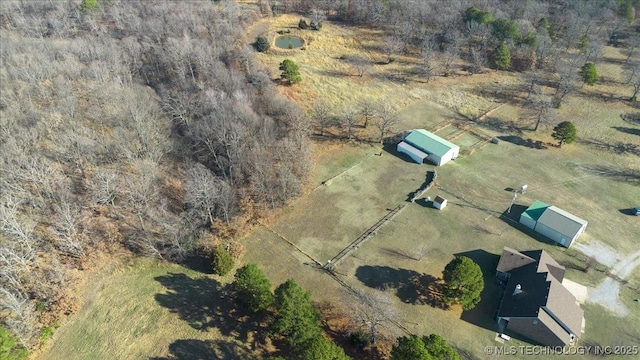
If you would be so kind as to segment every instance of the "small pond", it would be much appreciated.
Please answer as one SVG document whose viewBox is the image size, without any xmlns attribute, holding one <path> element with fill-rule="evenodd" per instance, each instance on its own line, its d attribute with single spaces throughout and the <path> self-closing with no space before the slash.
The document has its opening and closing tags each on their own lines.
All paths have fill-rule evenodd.
<svg viewBox="0 0 640 360">
<path fill-rule="evenodd" d="M 276 47 L 284 49 L 292 49 L 301 48 L 304 44 L 304 40 L 301 38 L 296 36 L 286 35 L 282 35 L 284 36 L 279 36 L 275 39 L 275 43 Z"/>
</svg>

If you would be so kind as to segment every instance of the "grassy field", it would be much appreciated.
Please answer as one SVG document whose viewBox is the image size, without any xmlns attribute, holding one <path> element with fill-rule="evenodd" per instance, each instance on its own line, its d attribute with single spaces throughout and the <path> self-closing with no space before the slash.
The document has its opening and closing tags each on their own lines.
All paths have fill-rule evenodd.
<svg viewBox="0 0 640 360">
<path fill-rule="evenodd" d="M 252 349 L 252 337 L 258 325 L 246 325 L 242 319 L 238 320 L 226 292 L 226 284 L 208 275 L 180 266 L 149 260 L 139 260 L 127 266 L 117 265 L 91 279 L 85 289 L 85 303 L 80 312 L 72 316 L 55 334 L 50 346 L 35 354 L 34 359 L 143 359 L 250 358 L 260 354 Z"/>
<path fill-rule="evenodd" d="M 520 211 L 536 200 L 549 202 L 588 220 L 590 225 L 578 241 L 585 243 L 602 242 L 624 255 L 637 250 L 638 229 L 637 219 L 623 212 L 640 200 L 640 159 L 635 151 L 640 147 L 640 138 L 619 115 L 635 109 L 623 100 L 629 89 L 619 84 L 584 87 L 568 97 L 558 113 L 557 121 L 570 120 L 579 128 L 579 142 L 559 149 L 551 144 L 550 127 L 544 127 L 535 133 L 518 87 L 522 80 L 517 73 L 490 73 L 449 79 L 439 78 L 427 84 L 409 76 L 400 81 L 393 74 L 408 74 L 415 59 L 403 58 L 389 65 L 376 65 L 362 78 L 349 75 L 350 68 L 338 57 L 357 52 L 358 45 L 375 61 L 383 61 L 374 45 L 381 34 L 370 30 L 345 28 L 329 24 L 323 31 L 310 33 L 313 39 L 305 51 L 275 51 L 261 55 L 261 60 L 271 68 L 277 69 L 277 63 L 288 57 L 299 63 L 303 72 L 304 84 L 283 90 L 307 108 L 318 94 L 334 105 L 355 103 L 363 96 L 385 99 L 400 108 L 396 132 L 416 128 L 437 129 L 437 133 L 461 145 L 463 157 L 438 169 L 438 184 L 424 195 L 432 197 L 439 195 L 449 199 L 449 207 L 441 212 L 429 207 L 423 199 L 408 205 L 396 218 L 335 268 L 343 280 L 353 288 L 370 289 L 391 287 L 404 320 L 403 325 L 416 334 L 440 333 L 470 358 L 486 358 L 484 346 L 500 344 L 494 341 L 496 326 L 492 319 L 500 292 L 492 277 L 503 245 L 519 249 L 545 249 L 567 268 L 566 278 L 588 286 L 597 286 L 606 276 L 606 267 L 598 264 L 595 271 L 583 272 L 586 257 L 577 251 L 552 245 L 500 218 L 510 205 L 513 194 L 510 190 L 528 184 L 528 191 L 516 199 L 514 211 Z M 280 279 L 294 277 L 313 291 L 315 298 L 339 302 L 340 286 L 315 268 L 310 258 L 324 263 L 382 217 L 388 210 L 405 201 L 408 194 L 420 186 L 430 165 L 416 165 L 386 148 L 382 157 L 371 155 L 379 150 L 368 145 L 345 145 L 339 149 L 328 149 L 315 170 L 315 183 L 331 178 L 329 186 L 319 186 L 294 203 L 268 226 L 272 231 L 261 229 L 245 238 L 249 259 L 264 265 L 269 275 Z M 455 254 L 469 255 L 482 266 L 487 286 L 482 303 L 471 312 L 440 309 L 429 292 L 422 290 L 440 276 L 442 269 Z M 600 305 L 584 305 L 587 330 L 582 338 L 583 344 L 618 345 L 636 344 L 640 336 L 640 319 L 637 314 L 638 274 L 629 277 L 621 296 L 634 315 L 621 320 Z M 605 58 L 610 60 L 599 69 L 606 79 L 618 79 L 620 70 L 614 63 L 621 55 L 618 49 L 606 47 Z M 499 144 L 485 144 L 483 139 L 469 132 L 461 132 L 454 124 L 462 124 L 502 140 Z M 269 32 L 295 25 L 294 17 L 282 16 L 270 23 Z M 624 330 L 615 334 L 600 324 L 617 324 Z M 474 122 L 467 121 L 497 107 L 490 115 Z M 285 237 L 310 257 L 302 254 L 278 237 Z M 516 338 L 507 345 L 526 345 L 524 341 Z M 512 99 L 503 95 L 505 90 L 512 91 Z"/>
</svg>

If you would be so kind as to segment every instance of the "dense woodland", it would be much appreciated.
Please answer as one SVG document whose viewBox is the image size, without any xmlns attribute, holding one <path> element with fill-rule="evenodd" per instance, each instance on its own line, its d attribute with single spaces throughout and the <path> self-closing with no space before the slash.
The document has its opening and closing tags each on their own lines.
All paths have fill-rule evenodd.
<svg viewBox="0 0 640 360">
<path fill-rule="evenodd" d="M 202 2 L 181 2 L 113 1 L 100 3 L 98 9 L 84 9 L 75 1 L 8 2 L 1 4 L 0 137 L 0 307 L 3 323 L 27 348 L 37 341 L 41 327 L 50 326 L 59 315 L 73 311 L 74 302 L 65 290 L 70 280 L 70 269 L 90 266 L 95 253 L 125 248 L 142 255 L 178 260 L 219 239 L 229 239 L 245 217 L 253 216 L 256 208 L 275 208 L 300 192 L 307 162 L 306 122 L 297 105 L 281 97 L 266 72 L 253 62 L 252 53 L 243 43 L 244 27 L 257 16 L 229 1 L 218 5 Z"/>
<path fill-rule="evenodd" d="M 399 53 L 420 56 L 422 77 L 449 76 L 454 62 L 463 61 L 471 74 L 495 68 L 526 72 L 531 78 L 532 108 L 537 112 L 538 124 L 553 116 L 551 108 L 560 106 L 563 97 L 587 81 L 575 70 L 587 63 L 598 65 L 605 43 L 626 42 L 628 82 L 640 90 L 640 74 L 636 62 L 637 34 L 629 29 L 639 1 L 521 0 L 506 1 L 372 0 L 260 0 L 255 7 L 230 1 L 4 1 L 0 3 L 0 310 L 0 322 L 28 349 L 36 344 L 43 330 L 74 310 L 75 302 L 66 289 L 74 280 L 75 270 L 91 267 L 97 255 L 124 251 L 176 261 L 220 243 L 237 249 L 233 236 L 264 210 L 276 208 L 301 192 L 310 162 L 308 143 L 311 122 L 297 104 L 281 96 L 270 74 L 277 69 L 265 69 L 255 59 L 244 29 L 259 18 L 286 12 L 386 30 L 384 50 L 390 61 Z M 545 81 L 555 92 L 543 94 L 536 87 Z"/>
</svg>

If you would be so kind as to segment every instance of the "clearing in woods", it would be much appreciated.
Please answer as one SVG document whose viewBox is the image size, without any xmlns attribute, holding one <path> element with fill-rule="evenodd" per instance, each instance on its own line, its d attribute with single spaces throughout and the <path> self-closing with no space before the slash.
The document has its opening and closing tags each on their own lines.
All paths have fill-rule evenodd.
<svg viewBox="0 0 640 360">
<path fill-rule="evenodd" d="M 590 221 L 578 244 L 604 244 L 622 255 L 637 250 L 637 219 L 622 212 L 640 199 L 640 138 L 634 133 L 617 130 L 628 125 L 619 114 L 635 110 L 623 98 L 629 89 L 613 81 L 593 87 L 585 87 L 568 97 L 558 113 L 558 121 L 571 120 L 578 126 L 579 142 L 559 149 L 550 135 L 551 126 L 545 124 L 536 132 L 532 131 L 534 123 L 516 86 L 522 81 L 519 74 L 498 72 L 453 78 L 438 78 L 428 83 L 403 75 L 418 60 L 407 57 L 388 65 L 379 65 L 383 55 L 367 44 L 379 43 L 381 34 L 374 30 L 343 27 L 329 23 L 319 32 L 307 32 L 309 46 L 303 51 L 259 54 L 261 60 L 272 70 L 286 57 L 298 62 L 303 74 L 303 84 L 282 89 L 308 110 L 318 96 L 333 105 L 336 113 L 366 97 L 383 100 L 399 109 L 395 133 L 415 128 L 426 128 L 462 146 L 461 158 L 438 169 L 431 165 L 419 165 L 395 153 L 394 146 L 385 146 L 380 157 L 380 146 L 363 143 L 344 143 L 328 139 L 319 140 L 310 192 L 287 207 L 268 226 L 324 265 L 396 206 L 406 203 L 406 208 L 335 267 L 335 273 L 350 287 L 357 289 L 390 289 L 403 318 L 403 326 L 416 334 L 440 333 L 463 352 L 482 358 L 484 346 L 494 345 L 496 325 L 493 319 L 500 292 L 494 280 L 495 266 L 504 245 L 522 250 L 545 248 L 567 269 L 566 278 L 594 289 L 604 281 L 612 281 L 608 262 L 598 263 L 587 272 L 583 271 L 589 256 L 577 247 L 570 249 L 555 246 L 501 218 L 513 199 L 513 190 L 527 183 L 530 188 L 515 200 L 514 212 L 525 208 L 535 200 L 548 201 Z M 312 291 L 318 300 L 335 301 L 344 294 L 342 287 L 301 254 L 290 256 L 293 248 L 273 234 L 259 229 L 245 238 L 249 260 L 263 265 L 276 282 L 292 276 Z M 474 311 L 440 310 L 433 292 L 444 267 L 455 254 L 466 254 L 482 266 L 486 285 L 482 301 Z M 588 303 L 584 305 L 587 328 L 581 342 L 603 344 L 633 344 L 640 336 L 640 312 L 634 311 L 620 319 L 614 308 Z M 438 183 L 423 196 L 443 196 L 449 200 L 449 207 L 439 212 L 422 199 L 410 204 L 405 201 L 424 182 L 426 171 L 438 171 Z M 637 310 L 640 284 L 637 268 L 621 281 L 618 302 Z M 375 62 L 363 77 L 355 76 L 341 56 L 364 52 Z M 280 16 L 269 23 L 269 31 L 295 26 L 297 17 Z M 613 65 L 602 66 L 604 77 L 618 79 L 620 71 Z M 606 58 L 614 60 L 622 56 L 617 48 L 606 47 Z M 515 338 L 508 345 L 526 345 L 526 340 Z M 614 335 L 605 330 L 610 326 L 624 329 Z M 502 141 L 496 145 L 486 141 L 494 136 Z M 610 98 L 594 96 L 598 91 L 610 94 Z M 514 92 L 508 97 L 503 96 L 506 88 Z M 363 139 L 369 132 L 360 129 Z"/>
</svg>

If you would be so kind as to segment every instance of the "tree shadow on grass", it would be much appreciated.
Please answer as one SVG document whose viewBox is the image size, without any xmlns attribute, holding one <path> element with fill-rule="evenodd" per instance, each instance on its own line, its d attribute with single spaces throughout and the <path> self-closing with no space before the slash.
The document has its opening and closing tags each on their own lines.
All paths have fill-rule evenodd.
<svg viewBox="0 0 640 360">
<path fill-rule="evenodd" d="M 462 312 L 461 319 L 477 326 L 493 331 L 497 331 L 497 325 L 495 318 L 503 290 L 495 277 L 496 269 L 500 256 L 480 249 L 454 254 L 457 256 L 465 256 L 470 258 L 480 266 L 483 274 L 484 288 L 481 294 L 481 300 L 473 309 Z"/>
<path fill-rule="evenodd" d="M 204 254 L 203 250 L 198 250 L 193 254 L 186 257 L 180 262 L 180 264 L 192 270 L 205 274 L 213 274 L 212 262 L 210 257 Z"/>
<path fill-rule="evenodd" d="M 535 149 L 545 149 L 549 146 L 542 141 L 529 139 L 529 138 L 525 139 L 520 136 L 510 135 L 506 135 L 502 136 L 498 136 L 499 139 L 516 145 L 523 146 Z"/>
<path fill-rule="evenodd" d="M 580 165 L 579 168 L 589 174 L 602 176 L 603 177 L 607 177 L 617 181 L 635 183 L 640 183 L 640 172 L 633 169 L 614 167 L 615 166 L 593 165 Z"/>
<path fill-rule="evenodd" d="M 486 119 L 479 121 L 474 122 L 477 126 L 485 128 L 498 132 L 508 133 L 521 135 L 522 131 L 521 127 L 514 123 L 509 121 L 505 121 L 501 119 L 494 117 L 487 117 Z"/>
<path fill-rule="evenodd" d="M 640 129 L 636 128 L 624 127 L 617 126 L 613 126 L 612 128 L 625 133 L 640 136 Z"/>
<path fill-rule="evenodd" d="M 413 304 L 426 304 L 437 308 L 448 309 L 448 306 L 442 302 L 442 286 L 440 279 L 428 274 L 421 274 L 413 270 L 401 269 L 397 269 L 386 266 L 373 266 L 365 265 L 359 267 L 356 271 L 356 276 L 364 285 L 377 289 L 385 289 L 389 288 L 394 289 L 399 299 L 406 303 Z"/>
<path fill-rule="evenodd" d="M 247 350 L 238 344 L 232 342 L 220 340 L 210 340 L 182 339 L 172 343 L 169 347 L 171 355 L 167 357 L 154 357 L 149 360 L 199 360 L 222 359 L 255 359 Z"/>
<path fill-rule="evenodd" d="M 247 341 L 249 331 L 259 330 L 265 323 L 264 315 L 249 316 L 243 309 L 237 309 L 232 297 L 230 286 L 223 286 L 217 281 L 208 277 L 192 278 L 180 273 L 171 273 L 167 275 L 159 276 L 154 279 L 163 285 L 167 292 L 156 294 L 155 299 L 162 306 L 177 314 L 193 328 L 198 330 L 205 331 L 212 328 L 217 328 L 223 335 L 232 336 L 241 341 Z"/>
<path fill-rule="evenodd" d="M 616 143 L 609 143 L 594 139 L 579 139 L 578 142 L 599 149 L 608 151 L 619 154 L 624 154 L 626 153 L 635 155 L 640 157 L 640 145 L 631 143 L 624 143 L 620 142 Z"/>
</svg>

